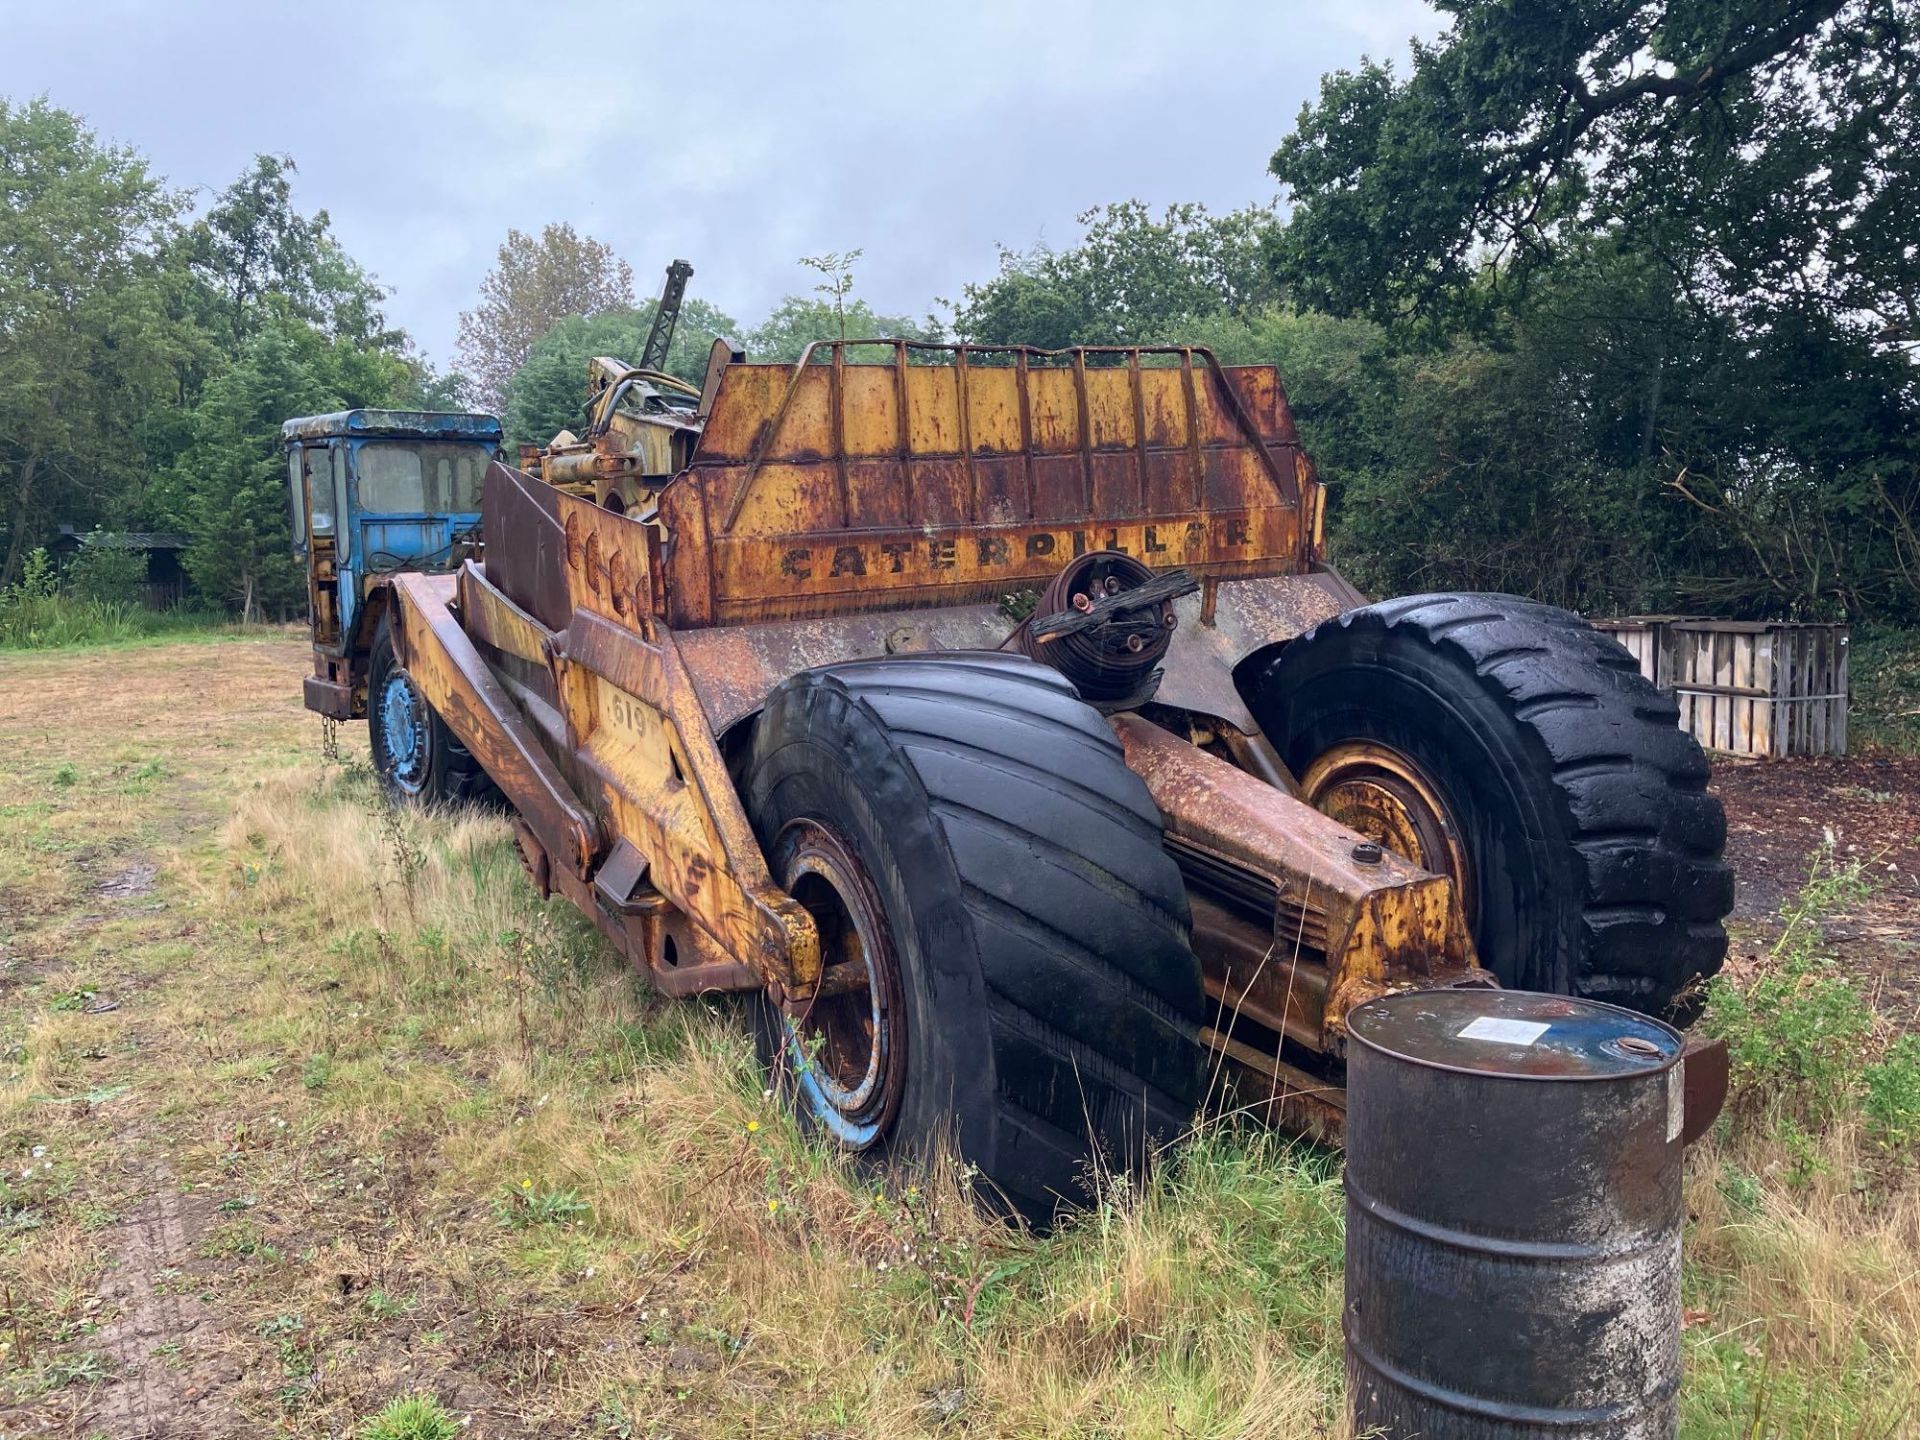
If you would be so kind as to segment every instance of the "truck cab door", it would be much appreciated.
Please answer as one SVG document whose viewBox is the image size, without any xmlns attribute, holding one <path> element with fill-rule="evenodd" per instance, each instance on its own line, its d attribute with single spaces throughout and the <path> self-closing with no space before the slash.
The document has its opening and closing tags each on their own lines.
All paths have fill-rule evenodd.
<svg viewBox="0 0 1920 1440">
<path fill-rule="evenodd" d="M 335 649 L 343 643 L 351 606 L 350 531 L 345 505 L 345 449 L 337 442 L 321 441 L 290 447 L 289 474 L 296 546 L 307 561 L 311 626 L 315 645 Z"/>
<path fill-rule="evenodd" d="M 347 441 L 335 439 L 328 444 L 328 476 L 335 536 L 337 582 L 335 600 L 338 611 L 339 634 L 343 638 L 352 635 L 358 604 L 359 583 L 357 573 L 358 558 L 355 543 L 358 518 L 353 507 L 349 481 L 350 449 Z"/>
</svg>

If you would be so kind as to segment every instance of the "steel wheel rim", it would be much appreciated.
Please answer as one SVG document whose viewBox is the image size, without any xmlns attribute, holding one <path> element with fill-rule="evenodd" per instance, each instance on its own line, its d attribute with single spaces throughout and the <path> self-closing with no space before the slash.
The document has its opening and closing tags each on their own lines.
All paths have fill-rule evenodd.
<svg viewBox="0 0 1920 1440">
<path fill-rule="evenodd" d="M 1476 905 L 1472 866 L 1461 831 L 1443 790 L 1419 764 L 1398 750 L 1377 741 L 1361 740 L 1337 744 L 1315 760 L 1301 778 L 1302 797 L 1313 807 L 1417 866 L 1451 878 L 1469 924 L 1473 923 Z"/>
<path fill-rule="evenodd" d="M 404 671 L 396 668 L 387 674 L 379 699 L 381 735 L 391 781 L 398 789 L 410 795 L 420 794 L 424 789 L 430 769 L 430 728 L 425 702 L 418 689 Z"/>
<path fill-rule="evenodd" d="M 866 1149 L 882 1138 L 898 1109 L 904 1078 L 903 1008 L 897 961 L 883 907 L 864 867 L 841 836 L 818 821 L 802 818 L 783 828 L 776 849 L 776 864 L 783 888 L 807 909 L 820 933 L 823 973 L 835 965 L 866 964 L 866 987 L 807 1002 L 799 1015 L 781 1014 L 784 1059 L 813 1116 L 848 1148 Z"/>
</svg>

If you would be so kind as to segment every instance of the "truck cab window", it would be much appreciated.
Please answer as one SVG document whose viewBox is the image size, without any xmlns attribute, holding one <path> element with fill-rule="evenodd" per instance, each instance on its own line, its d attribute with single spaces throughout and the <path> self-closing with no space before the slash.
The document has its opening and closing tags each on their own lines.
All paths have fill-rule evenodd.
<svg viewBox="0 0 1920 1440">
<path fill-rule="evenodd" d="M 420 452 L 412 446 L 370 443 L 360 447 L 358 458 L 358 490 L 361 507 L 368 512 L 379 514 L 420 514 L 430 511 Z"/>
<path fill-rule="evenodd" d="M 358 452 L 358 492 L 361 508 L 371 513 L 394 515 L 446 515 L 478 512 L 482 477 L 487 463 L 487 451 L 479 446 L 421 443 L 368 442 Z"/>
<path fill-rule="evenodd" d="M 332 484 L 328 472 L 328 448 L 323 445 L 303 447 L 298 453 L 304 473 L 306 494 L 302 501 L 309 509 L 312 535 L 332 537 L 335 530 L 335 509 Z"/>
<path fill-rule="evenodd" d="M 333 502 L 337 526 L 336 544 L 338 556 L 342 562 L 350 558 L 352 547 L 352 526 L 349 522 L 351 514 L 347 490 L 347 461 L 345 445 L 337 443 L 330 446 Z"/>
<path fill-rule="evenodd" d="M 296 549 L 304 549 L 307 542 L 306 522 L 307 506 L 305 493 L 303 451 L 302 447 L 294 445 L 289 447 L 289 486 L 292 530 Z"/>
</svg>

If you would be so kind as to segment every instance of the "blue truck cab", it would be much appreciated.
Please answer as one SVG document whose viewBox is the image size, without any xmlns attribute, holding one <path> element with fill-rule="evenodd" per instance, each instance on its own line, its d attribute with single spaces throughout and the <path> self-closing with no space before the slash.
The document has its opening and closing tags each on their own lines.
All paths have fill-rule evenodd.
<svg viewBox="0 0 1920 1440">
<path fill-rule="evenodd" d="M 502 427 L 495 416 L 473 413 L 391 411 L 364 408 L 286 421 L 284 429 L 294 544 L 308 570 L 315 673 L 304 682 L 307 707 L 340 720 L 366 714 L 366 657 L 386 605 L 386 577 L 398 571 L 451 572 L 480 547 L 481 496 L 485 470 L 501 449 Z"/>
</svg>

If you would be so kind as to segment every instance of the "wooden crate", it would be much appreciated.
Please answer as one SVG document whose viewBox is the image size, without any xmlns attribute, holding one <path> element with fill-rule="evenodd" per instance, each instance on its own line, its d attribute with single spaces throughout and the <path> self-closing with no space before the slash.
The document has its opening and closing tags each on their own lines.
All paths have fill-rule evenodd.
<svg viewBox="0 0 1920 1440">
<path fill-rule="evenodd" d="M 1722 753 L 1770 758 L 1846 754 L 1849 634 L 1844 623 L 1739 622 L 1678 616 L 1639 616 L 1595 623 L 1633 653 L 1647 678 L 1676 695 L 1683 724 L 1705 748 Z"/>
<path fill-rule="evenodd" d="M 1690 620 L 1696 617 L 1669 615 L 1644 615 L 1609 619 L 1596 619 L 1591 622 L 1595 628 L 1611 636 L 1632 654 L 1639 663 L 1643 677 L 1656 684 L 1662 683 L 1658 667 L 1660 639 L 1666 625 L 1678 620 Z"/>
</svg>

